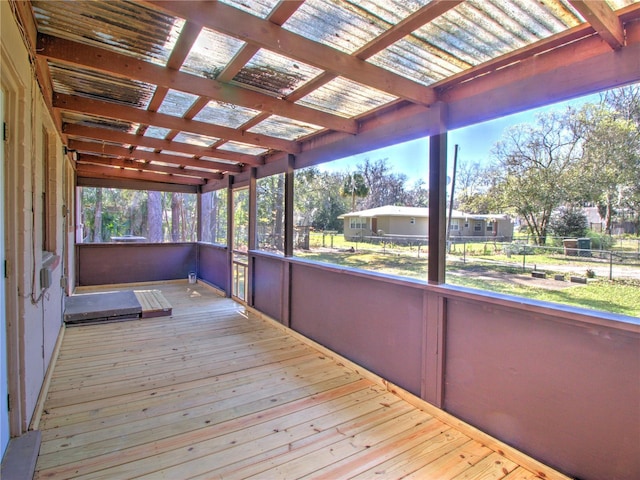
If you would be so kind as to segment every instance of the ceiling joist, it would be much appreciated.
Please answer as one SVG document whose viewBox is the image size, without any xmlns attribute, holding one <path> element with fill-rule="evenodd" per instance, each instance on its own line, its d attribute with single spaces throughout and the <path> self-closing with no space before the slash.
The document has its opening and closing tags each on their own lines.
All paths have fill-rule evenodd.
<svg viewBox="0 0 640 480">
<path fill-rule="evenodd" d="M 623 27 L 621 21 L 605 1 L 601 0 L 569 0 L 572 5 L 585 19 L 594 29 L 603 40 L 614 50 L 618 50 L 625 45 L 625 36 Z"/>
<path fill-rule="evenodd" d="M 152 164 L 139 161 L 126 159 L 100 156 L 87 154 L 83 154 L 78 158 L 77 163 L 84 163 L 133 169 L 144 172 L 157 172 L 198 178 L 207 180 L 212 179 L 219 179 L 223 178 L 223 174 L 206 171 L 191 170 L 184 168 Z"/>
<path fill-rule="evenodd" d="M 76 124 L 65 124 L 62 131 L 70 137 L 75 139 L 84 138 L 139 147 L 145 147 L 157 150 L 166 150 L 171 152 L 182 153 L 200 157 L 204 156 L 216 159 L 225 160 L 241 164 L 252 165 L 264 165 L 264 157 L 244 154 L 216 149 L 211 147 L 199 146 L 173 141 L 131 134 L 104 128 L 92 127 Z"/>
<path fill-rule="evenodd" d="M 171 183 L 185 185 L 198 186 L 206 184 L 204 180 L 176 175 L 158 173 L 154 172 L 144 172 L 118 167 L 84 164 L 81 163 L 76 165 L 76 172 L 79 177 L 101 178 L 114 179 L 127 179 L 160 183 Z"/>
<path fill-rule="evenodd" d="M 230 128 L 198 121 L 185 119 L 155 112 L 148 111 L 120 104 L 83 97 L 63 94 L 55 94 L 53 98 L 53 107 L 61 110 L 87 114 L 107 118 L 136 123 L 203 135 L 222 138 L 268 149 L 282 150 L 291 153 L 298 153 L 299 145 L 295 142 L 249 132 L 240 131 Z"/>
<path fill-rule="evenodd" d="M 86 152 L 104 155 L 116 156 L 120 157 L 153 162 L 158 162 L 185 167 L 192 167 L 206 169 L 213 171 L 224 172 L 238 173 L 242 171 L 242 167 L 238 165 L 211 161 L 161 153 L 145 151 L 138 149 L 134 151 L 120 146 L 93 142 L 86 142 L 70 140 L 68 147 L 81 153 Z"/>
</svg>

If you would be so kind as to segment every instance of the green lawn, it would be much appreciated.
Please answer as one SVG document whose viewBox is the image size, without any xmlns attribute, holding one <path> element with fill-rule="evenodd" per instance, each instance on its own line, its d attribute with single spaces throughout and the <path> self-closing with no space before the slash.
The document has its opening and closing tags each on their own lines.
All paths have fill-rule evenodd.
<svg viewBox="0 0 640 480">
<path fill-rule="evenodd" d="M 595 280 L 586 285 L 575 284 L 571 286 L 554 290 L 515 284 L 506 280 L 508 276 L 522 273 L 520 268 L 501 265 L 479 265 L 474 262 L 465 263 L 457 262 L 448 266 L 447 281 L 453 284 L 535 299 L 635 316 L 640 316 L 640 280 Z M 415 248 L 412 255 L 366 251 L 348 251 L 296 252 L 297 256 L 313 260 L 396 275 L 422 279 L 427 278 L 427 256 L 416 257 Z M 482 272 L 505 275 L 505 281 L 500 280 L 500 275 L 492 279 L 478 278 Z"/>
</svg>

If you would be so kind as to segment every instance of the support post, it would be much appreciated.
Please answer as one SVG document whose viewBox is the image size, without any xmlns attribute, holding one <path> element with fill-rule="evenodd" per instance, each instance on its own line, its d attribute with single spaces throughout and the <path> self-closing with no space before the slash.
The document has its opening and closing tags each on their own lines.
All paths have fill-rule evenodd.
<svg viewBox="0 0 640 480">
<path fill-rule="evenodd" d="M 226 296 L 231 299 L 233 288 L 233 253 L 234 245 L 233 236 L 234 218 L 233 185 L 233 175 L 226 175 L 227 185 L 226 187 L 227 191 L 227 237 L 226 241 L 227 247 L 227 263 L 228 269 L 226 287 Z"/>
<path fill-rule="evenodd" d="M 251 252 L 256 249 L 257 241 L 257 171 L 256 167 L 252 167 L 250 171 L 249 186 L 249 204 L 248 237 L 248 258 L 247 275 L 245 279 L 246 299 L 248 305 L 253 307 L 254 303 L 253 295 L 254 289 L 254 263 Z"/>
<path fill-rule="evenodd" d="M 446 244 L 446 172 L 447 142 L 446 119 L 446 106 L 439 102 L 436 107 L 440 109 L 440 123 L 439 127 L 440 133 L 432 135 L 430 139 L 429 174 L 429 213 L 428 236 L 429 240 L 428 269 L 428 282 L 434 284 L 445 283 Z"/>
<path fill-rule="evenodd" d="M 284 219 L 285 223 L 284 230 L 285 237 L 284 246 L 284 253 L 285 257 L 289 257 L 293 256 L 294 222 L 293 216 L 294 214 L 294 171 L 295 155 L 289 154 L 287 158 L 287 163 L 285 172 L 284 213 Z"/>
</svg>

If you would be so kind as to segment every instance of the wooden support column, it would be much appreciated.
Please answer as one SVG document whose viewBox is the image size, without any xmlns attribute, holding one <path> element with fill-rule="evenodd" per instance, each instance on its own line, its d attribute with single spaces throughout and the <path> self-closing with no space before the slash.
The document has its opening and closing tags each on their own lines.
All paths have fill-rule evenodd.
<svg viewBox="0 0 640 480">
<path fill-rule="evenodd" d="M 252 167 L 250 171 L 249 186 L 249 202 L 248 247 L 248 258 L 247 277 L 245 283 L 247 303 L 250 306 L 254 306 L 253 295 L 255 283 L 254 280 L 254 261 L 251 252 L 255 251 L 257 244 L 257 171 L 256 167 Z"/>
<path fill-rule="evenodd" d="M 284 246 L 284 253 L 285 257 L 293 256 L 294 223 L 293 217 L 294 213 L 294 169 L 295 155 L 289 154 L 287 158 L 287 163 L 285 172 L 284 213 L 284 219 L 285 223 L 284 230 L 285 239 Z"/>
<path fill-rule="evenodd" d="M 288 154 L 285 174 L 285 190 L 284 194 L 285 202 L 284 208 L 285 218 L 285 236 L 284 253 L 285 257 L 292 257 L 294 246 L 294 184 L 295 174 L 294 170 L 295 160 L 295 155 Z M 282 322 L 285 326 L 290 327 L 291 276 L 291 270 L 292 266 L 290 262 L 286 260 L 283 262 L 282 279 L 282 309 L 281 316 Z"/>
<path fill-rule="evenodd" d="M 196 221 L 197 221 L 196 241 L 201 243 L 202 239 L 202 189 L 198 188 L 196 195 L 196 207 L 197 217 Z"/>
<path fill-rule="evenodd" d="M 447 128 L 447 106 L 440 102 L 433 108 L 438 108 L 439 118 L 438 132 L 430 137 L 429 178 L 429 227 L 428 283 L 433 284 L 445 283 L 446 244 L 446 204 Z M 440 408 L 444 405 L 444 358 L 446 315 L 446 299 L 442 296 L 426 291 L 424 301 L 423 362 L 422 368 L 421 397 Z"/>
<path fill-rule="evenodd" d="M 226 277 L 227 279 L 225 289 L 226 296 L 230 298 L 232 296 L 233 286 L 233 251 L 234 247 L 233 238 L 233 221 L 234 217 L 233 188 L 232 190 L 234 176 L 230 175 L 226 175 L 227 185 L 226 187 L 227 191 L 227 237 L 226 241 L 227 249 L 227 257 L 228 255 L 227 265 L 228 271 Z"/>
<path fill-rule="evenodd" d="M 439 108 L 440 114 L 439 129 L 440 133 L 430 136 L 429 174 L 429 221 L 428 228 L 429 244 L 428 267 L 428 282 L 434 284 L 445 283 L 446 239 L 446 170 L 447 142 L 446 119 L 446 104 L 439 103 L 433 108 Z"/>
</svg>

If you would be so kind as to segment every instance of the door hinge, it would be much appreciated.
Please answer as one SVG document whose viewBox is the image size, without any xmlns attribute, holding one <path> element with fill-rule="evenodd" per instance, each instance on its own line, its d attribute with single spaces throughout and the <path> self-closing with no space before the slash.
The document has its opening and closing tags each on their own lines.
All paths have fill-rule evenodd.
<svg viewBox="0 0 640 480">
<path fill-rule="evenodd" d="M 7 279 L 8 277 L 8 273 L 7 260 L 4 260 L 4 267 L 3 265 L 4 271 L 4 278 Z"/>
<path fill-rule="evenodd" d="M 8 141 L 8 126 L 6 122 L 3 122 L 3 141 Z"/>
<path fill-rule="evenodd" d="M 10 394 L 7 394 L 7 411 L 11 411 L 11 399 Z"/>
</svg>

